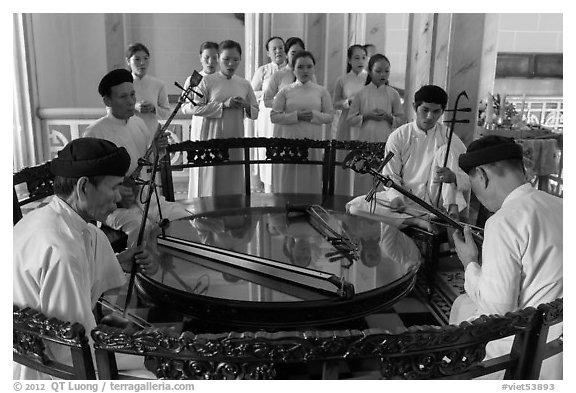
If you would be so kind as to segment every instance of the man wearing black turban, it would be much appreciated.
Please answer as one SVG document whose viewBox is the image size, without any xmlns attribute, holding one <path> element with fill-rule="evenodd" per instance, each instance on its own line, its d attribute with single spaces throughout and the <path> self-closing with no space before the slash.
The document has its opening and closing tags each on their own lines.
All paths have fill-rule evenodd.
<svg viewBox="0 0 576 393">
<path fill-rule="evenodd" d="M 470 228 L 466 227 L 463 234 L 458 231 L 454 233 L 456 250 L 465 270 L 465 294 L 456 299 L 451 310 L 450 322 L 454 324 L 483 315 L 500 314 L 546 303 L 563 296 L 563 240 L 562 236 L 563 214 L 562 199 L 533 188 L 526 178 L 522 160 L 522 147 L 512 139 L 498 136 L 487 136 L 470 143 L 466 153 L 459 156 L 459 167 L 469 175 L 473 192 L 481 203 L 494 214 L 486 223 L 482 248 L 482 264 L 479 263 L 478 250 L 471 236 Z M 562 358 L 554 357 L 543 363 L 540 379 L 562 379 Z M 500 341 L 487 346 L 487 357 L 501 356 L 510 347 L 511 341 L 505 342 Z M 561 332 L 562 326 L 557 325 L 558 331 L 550 331 L 556 338 Z"/>
<path fill-rule="evenodd" d="M 114 210 L 119 199 L 118 188 L 130 163 L 130 157 L 124 148 L 119 148 L 109 141 L 93 138 L 81 138 L 68 143 L 51 163 L 51 170 L 55 176 L 54 185 L 54 196 L 48 205 L 29 213 L 14 226 L 13 237 L 13 303 L 22 307 L 29 306 L 50 317 L 55 317 L 65 321 L 80 322 L 88 333 L 97 325 L 92 312 L 98 298 L 107 290 L 121 286 L 125 283 L 125 276 L 105 234 L 90 222 L 94 220 L 105 221 L 107 215 Z M 141 269 L 147 269 L 151 275 L 158 269 L 158 264 L 142 249 L 126 250 L 119 258 L 129 269 L 131 260 L 135 258 Z M 43 375 L 14 362 L 13 377 L 20 379 L 36 379 Z M 65 360 L 64 354 L 52 352 L 60 360 Z"/>
</svg>

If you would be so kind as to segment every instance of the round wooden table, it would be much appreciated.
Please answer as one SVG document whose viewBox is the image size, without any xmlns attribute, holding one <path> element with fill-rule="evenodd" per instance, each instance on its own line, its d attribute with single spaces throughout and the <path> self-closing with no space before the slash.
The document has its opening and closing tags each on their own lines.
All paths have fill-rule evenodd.
<svg viewBox="0 0 576 393">
<path fill-rule="evenodd" d="M 342 201 L 331 198 L 323 201 L 319 195 L 261 195 L 252 198 L 241 195 L 215 198 L 200 198 L 187 207 L 194 213 L 189 217 L 171 222 L 158 240 L 161 263 L 160 271 L 152 277 L 138 274 L 136 284 L 139 298 L 161 310 L 224 326 L 228 329 L 244 328 L 289 329 L 305 327 L 339 325 L 353 321 L 388 307 L 403 297 L 413 288 L 421 260 L 420 253 L 413 240 L 395 228 L 383 223 L 344 213 Z M 337 240 L 316 229 L 301 207 L 315 206 L 331 229 L 351 240 L 357 247 L 356 258 L 338 258 Z"/>
</svg>

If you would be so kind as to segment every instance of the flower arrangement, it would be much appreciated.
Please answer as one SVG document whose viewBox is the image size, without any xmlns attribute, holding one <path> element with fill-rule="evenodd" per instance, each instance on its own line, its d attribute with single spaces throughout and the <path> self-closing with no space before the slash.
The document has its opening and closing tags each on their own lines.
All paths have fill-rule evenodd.
<svg viewBox="0 0 576 393">
<path fill-rule="evenodd" d="M 500 127 L 510 128 L 517 123 L 522 121 L 521 114 L 519 114 L 514 104 L 510 102 L 506 102 L 505 96 L 501 96 L 499 93 L 495 95 L 489 94 L 489 95 L 486 101 L 481 100 L 479 105 L 478 118 L 478 126 L 489 128 L 493 125 Z"/>
</svg>

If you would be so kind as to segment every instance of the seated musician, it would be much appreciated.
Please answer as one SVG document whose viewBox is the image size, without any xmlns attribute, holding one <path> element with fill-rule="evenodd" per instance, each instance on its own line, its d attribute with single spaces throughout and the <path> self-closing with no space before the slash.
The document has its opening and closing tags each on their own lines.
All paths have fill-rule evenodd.
<svg viewBox="0 0 576 393">
<path fill-rule="evenodd" d="M 126 281 L 123 270 L 130 271 L 134 257 L 142 272 L 153 274 L 158 270 L 158 265 L 142 247 L 129 249 L 116 256 L 105 234 L 90 222 L 94 220 L 105 221 L 107 215 L 114 210 L 120 198 L 118 189 L 130 164 L 130 157 L 124 148 L 119 148 L 109 141 L 93 138 L 81 138 L 68 143 L 51 163 L 51 170 L 54 175 L 54 196 L 49 204 L 25 215 L 15 226 L 13 232 L 13 303 L 21 307 L 31 307 L 50 317 L 55 317 L 64 321 L 78 322 L 83 325 L 88 336 L 97 323 L 92 311 L 99 297 L 106 291 L 123 285 Z M 43 379 L 49 376 L 14 362 L 13 375 L 14 379 Z M 71 363 L 71 359 L 62 358 L 61 354 L 49 347 L 50 355 L 63 362 Z"/>
<path fill-rule="evenodd" d="M 396 183 L 435 207 L 440 183 L 443 183 L 440 206 L 448 212 L 450 216 L 455 217 L 468 205 L 464 195 L 470 190 L 469 180 L 463 171 L 458 168 L 458 156 L 465 152 L 465 146 L 457 135 L 453 134 L 446 167 L 444 163 L 449 135 L 449 129 L 439 121 L 445 109 L 448 99 L 447 93 L 440 87 L 433 85 L 425 85 L 415 93 L 413 107 L 416 113 L 416 120 L 397 128 L 389 137 L 386 144 L 386 155 L 390 152 L 395 154 L 381 172 Z M 428 218 L 428 214 L 396 190 L 389 188 L 376 194 L 376 204 L 373 215 L 370 214 L 370 205 L 362 195 L 347 203 L 347 210 L 351 213 L 380 219 L 394 226 L 417 225 L 430 229 L 429 222 L 418 217 Z"/>
<path fill-rule="evenodd" d="M 466 153 L 460 156 L 459 165 L 470 177 L 472 190 L 482 204 L 494 214 L 486 221 L 482 251 L 482 261 L 480 265 L 478 249 L 471 236 L 470 227 L 465 227 L 463 235 L 459 230 L 453 234 L 456 250 L 465 270 L 465 293 L 456 299 L 451 310 L 450 323 L 455 324 L 483 315 L 502 314 L 549 302 L 563 296 L 563 199 L 532 188 L 524 173 L 522 147 L 512 139 L 498 136 L 486 136 L 471 143 Z M 562 379 L 562 360 L 560 354 L 544 361 L 540 379 Z M 503 347 L 511 345 L 511 340 L 489 344 L 486 355 L 492 357 L 501 355 Z M 563 327 L 559 324 L 550 333 L 558 337 Z"/>
<path fill-rule="evenodd" d="M 116 69 L 105 75 L 99 83 L 98 90 L 107 108 L 107 114 L 87 127 L 83 137 L 95 137 L 109 140 L 117 146 L 125 148 L 130 156 L 131 162 L 126 175 L 126 181 L 120 188 L 122 200 L 119 208 L 109 215 L 106 224 L 112 228 L 121 230 L 128 235 L 128 246 L 136 244 L 143 213 L 143 205 L 142 201 L 147 195 L 147 187 L 141 197 L 141 187 L 132 185 L 129 178 L 138 166 L 138 159 L 144 157 L 147 149 L 154 142 L 160 148 L 167 146 L 167 135 L 160 135 L 155 139 L 151 136 L 145 123 L 141 118 L 134 116 L 136 100 L 132 74 L 124 69 Z M 153 248 L 155 235 L 159 233 L 160 212 L 162 217 L 171 220 L 191 215 L 180 204 L 168 202 L 160 195 L 160 210 L 153 195 L 149 212 L 145 239 Z M 146 172 L 146 166 L 141 174 L 145 181 L 150 177 Z"/>
</svg>

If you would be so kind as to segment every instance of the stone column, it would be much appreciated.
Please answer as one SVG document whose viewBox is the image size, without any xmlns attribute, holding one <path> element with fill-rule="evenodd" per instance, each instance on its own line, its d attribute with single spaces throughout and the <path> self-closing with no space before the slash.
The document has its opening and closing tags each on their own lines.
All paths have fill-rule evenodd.
<svg viewBox="0 0 576 393">
<path fill-rule="evenodd" d="M 404 110 L 408 121 L 412 121 L 414 117 L 414 112 L 412 108 L 414 93 L 423 85 L 431 83 L 432 77 L 431 73 L 432 69 L 434 26 L 434 14 L 410 14 L 409 23 L 408 41 L 406 71 L 405 96 Z"/>
<path fill-rule="evenodd" d="M 306 45 L 306 49 L 315 55 L 319 59 L 326 59 L 326 36 L 327 14 L 323 13 L 308 13 L 304 15 L 304 30 L 303 39 Z M 325 86 L 325 61 L 317 61 L 315 67 L 315 73 L 318 83 Z"/>
<path fill-rule="evenodd" d="M 459 93 L 465 90 L 470 100 L 460 99 L 459 107 L 472 107 L 472 112 L 460 113 L 457 118 L 470 120 L 469 124 L 456 124 L 455 131 L 467 146 L 473 140 L 476 127 L 479 100 L 492 91 L 494 83 L 497 54 L 497 14 L 472 14 L 454 13 L 452 18 L 448 56 L 448 71 L 446 89 L 449 96 L 448 108 L 452 108 Z M 451 114 L 446 114 L 445 119 L 451 118 Z"/>
<path fill-rule="evenodd" d="M 125 61 L 125 37 L 124 14 L 105 14 L 105 34 L 107 62 L 108 71 L 119 68 L 124 68 L 126 64 Z"/>
<path fill-rule="evenodd" d="M 460 99 L 459 107 L 470 107 L 473 111 L 459 113 L 457 119 L 470 119 L 470 124 L 456 124 L 455 131 L 466 145 L 473 141 L 479 102 L 493 88 L 496 65 L 497 23 L 498 14 L 457 14 L 411 14 L 407 60 L 406 91 L 405 109 L 409 119 L 413 119 L 414 113 L 411 108 L 415 91 L 424 84 L 435 84 L 441 86 L 448 92 L 449 98 L 448 109 L 452 109 L 459 93 L 464 90 L 470 99 Z M 447 113 L 444 119 L 451 119 L 451 114 Z"/>
<path fill-rule="evenodd" d="M 327 29 L 325 49 L 324 53 L 317 54 L 323 59 L 325 72 L 324 81 L 319 81 L 332 93 L 337 79 L 346 72 L 347 56 L 347 47 L 348 49 L 347 38 L 348 33 L 347 26 L 347 15 L 342 13 L 331 13 L 327 15 Z"/>
</svg>

